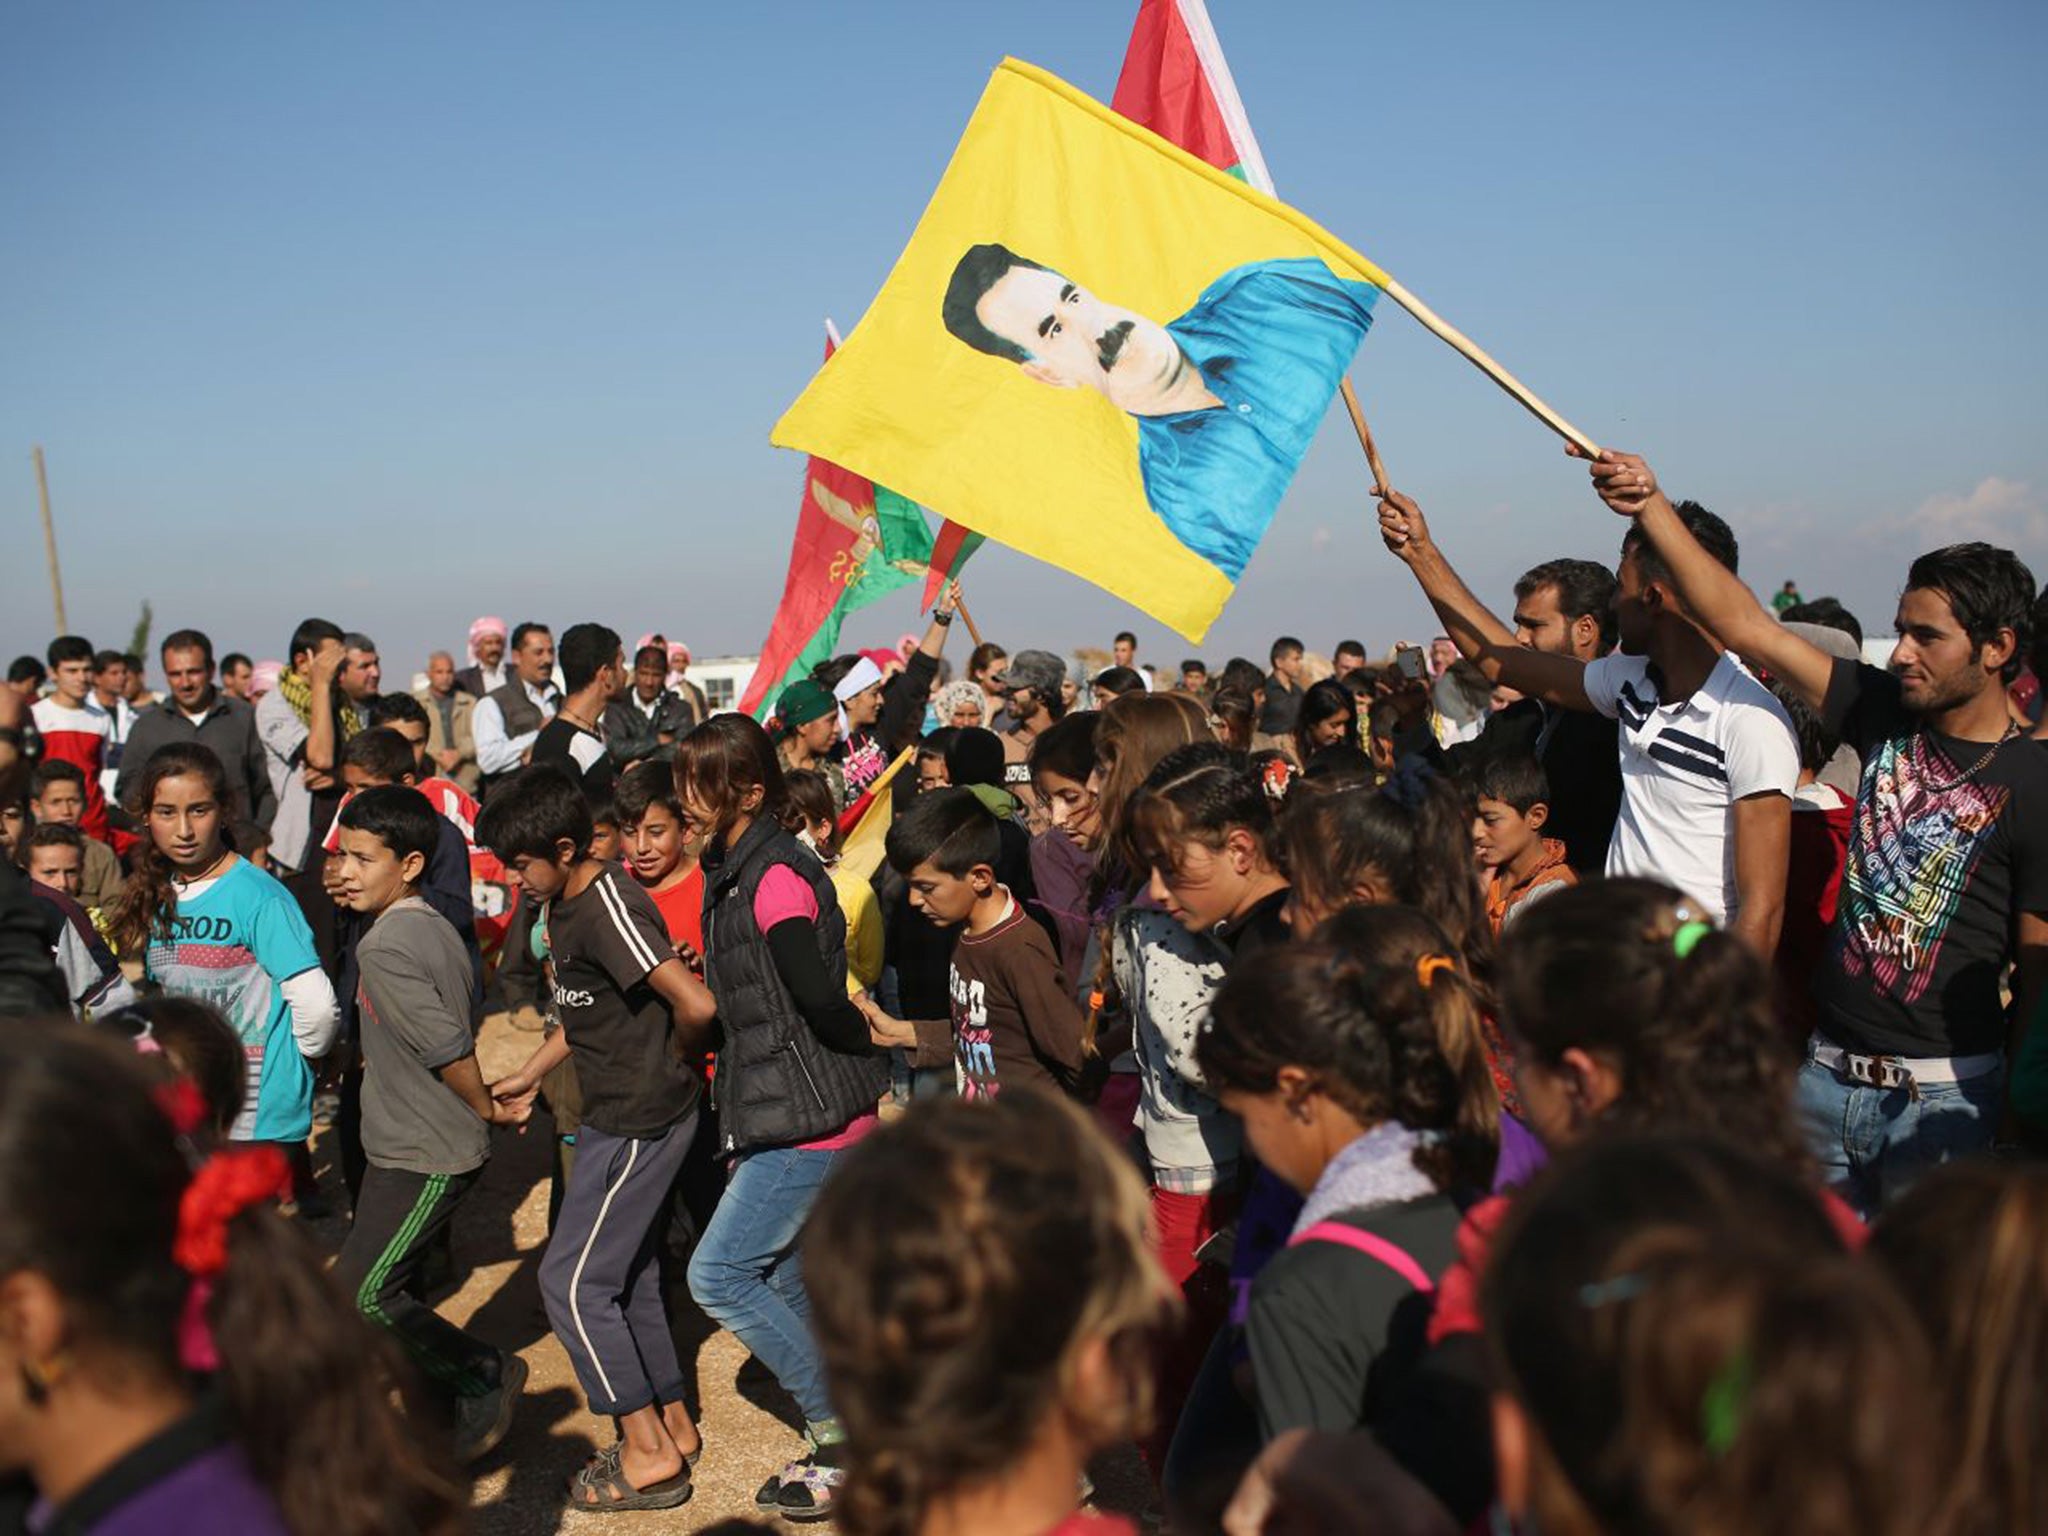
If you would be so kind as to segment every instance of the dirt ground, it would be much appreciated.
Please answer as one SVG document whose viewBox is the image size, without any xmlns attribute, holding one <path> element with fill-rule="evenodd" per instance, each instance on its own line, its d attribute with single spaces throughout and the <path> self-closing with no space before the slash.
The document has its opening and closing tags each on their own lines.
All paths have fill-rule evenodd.
<svg viewBox="0 0 2048 1536">
<path fill-rule="evenodd" d="M 696 1384 L 695 1412 L 706 1443 L 690 1502 L 674 1510 L 603 1516 L 579 1513 L 565 1507 L 564 1481 L 599 1447 L 615 1439 L 611 1421 L 589 1414 L 564 1351 L 548 1329 L 536 1276 L 544 1246 L 552 1125 L 538 1112 L 525 1134 L 494 1130 L 491 1162 L 455 1217 L 454 1248 L 460 1288 L 437 1303 L 445 1316 L 523 1358 L 531 1372 L 516 1417 L 504 1443 L 474 1468 L 475 1529 L 483 1536 L 545 1536 L 615 1527 L 645 1533 L 706 1532 L 731 1519 L 760 1520 L 753 1501 L 756 1488 L 801 1449 L 800 1416 L 775 1381 L 730 1334 L 713 1327 L 679 1285 L 671 1299 L 678 1355 Z M 1106 1455 L 1094 1469 L 1098 1507 L 1134 1515 L 1148 1502 L 1149 1486 L 1134 1451 Z M 538 1039 L 500 1014 L 487 1019 L 479 1035 L 478 1056 L 486 1081 L 522 1063 Z M 314 1143 L 315 1167 L 323 1189 L 345 1202 L 329 1136 L 323 1130 Z M 346 1227 L 339 1216 L 313 1225 L 336 1248 Z"/>
</svg>

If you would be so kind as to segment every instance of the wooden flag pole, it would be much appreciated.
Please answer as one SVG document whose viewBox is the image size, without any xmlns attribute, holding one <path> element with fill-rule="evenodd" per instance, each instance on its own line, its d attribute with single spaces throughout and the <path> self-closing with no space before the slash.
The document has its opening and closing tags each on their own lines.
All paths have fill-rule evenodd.
<svg viewBox="0 0 2048 1536">
<path fill-rule="evenodd" d="M 68 627 L 43 451 L 39 444 L 31 450 L 38 484 L 41 517 L 53 603 L 56 628 L 59 634 L 68 633 Z"/>
<path fill-rule="evenodd" d="M 1601 450 L 1593 441 L 1554 411 L 1489 355 L 1400 284 L 1388 277 L 1382 286 L 1384 292 L 1440 339 L 1450 345 L 1553 431 L 1581 449 L 1587 456 L 1597 458 Z"/>
<path fill-rule="evenodd" d="M 1390 488 L 1386 474 L 1351 380 L 1347 375 L 1342 381 L 1341 392 L 1374 481 L 1373 493 L 1376 498 L 1384 498 Z"/>
<path fill-rule="evenodd" d="M 961 618 L 965 621 L 972 641 L 978 647 L 984 643 L 983 637 L 964 600 L 964 594 L 959 594 L 956 598 L 956 606 Z"/>
</svg>

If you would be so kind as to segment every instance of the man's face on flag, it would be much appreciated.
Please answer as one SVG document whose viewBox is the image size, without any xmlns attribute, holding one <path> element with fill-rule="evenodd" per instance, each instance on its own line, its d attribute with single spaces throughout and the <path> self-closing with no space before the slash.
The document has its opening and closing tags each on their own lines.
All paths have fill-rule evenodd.
<svg viewBox="0 0 2048 1536">
<path fill-rule="evenodd" d="M 1176 408 L 1164 402 L 1193 366 L 1164 326 L 1131 311 L 1108 304 L 1055 271 L 1014 265 L 992 284 L 976 306 L 977 316 L 991 332 L 1030 354 L 1022 366 L 1027 376 L 1057 387 L 1086 387 L 1096 390 L 1122 409 L 1142 416 Z"/>
</svg>

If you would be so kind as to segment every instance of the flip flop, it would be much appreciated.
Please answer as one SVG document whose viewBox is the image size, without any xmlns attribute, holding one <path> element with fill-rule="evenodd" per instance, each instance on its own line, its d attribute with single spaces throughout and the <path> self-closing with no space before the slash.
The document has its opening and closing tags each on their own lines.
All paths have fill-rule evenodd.
<svg viewBox="0 0 2048 1536">
<path fill-rule="evenodd" d="M 689 1468 L 649 1487 L 636 1489 L 624 1476 L 619 1446 L 614 1446 L 599 1454 L 570 1480 L 567 1505 L 570 1510 L 597 1513 L 672 1509 L 689 1501 L 694 1491 Z"/>
</svg>

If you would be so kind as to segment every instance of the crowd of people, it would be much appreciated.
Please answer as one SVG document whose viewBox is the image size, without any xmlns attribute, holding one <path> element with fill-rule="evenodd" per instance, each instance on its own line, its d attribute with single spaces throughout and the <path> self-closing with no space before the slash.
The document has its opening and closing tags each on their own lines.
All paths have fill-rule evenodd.
<svg viewBox="0 0 2048 1536">
<path fill-rule="evenodd" d="M 389 690 L 370 638 L 308 618 L 276 664 L 220 656 L 198 628 L 164 637 L 158 700 L 138 659 L 66 635 L 11 667 L 0 705 L 0 1313 L 0 1527 L 80 1533 L 452 1532 L 466 1527 L 469 1467 L 500 1445 L 519 1413 L 528 1363 L 427 1300 L 461 1204 L 513 1129 L 550 1138 L 549 1240 L 538 1273 L 549 1325 L 613 1443 L 560 1475 L 567 1508 L 612 1516 L 685 1504 L 700 1457 L 760 1459 L 761 1447 L 704 1443 L 672 1328 L 692 1303 L 772 1373 L 804 1423 L 801 1454 L 760 1468 L 759 1516 L 877 1536 L 1111 1536 L 1134 1525 L 1092 1508 L 1090 1465 L 1132 1446 L 1153 1489 L 1147 1524 L 1167 1531 L 1976 1536 L 2048 1529 L 2048 717 L 2048 602 L 2013 552 L 1972 543 L 1927 552 L 1905 572 L 1888 666 L 1865 664 L 1861 626 L 1837 601 L 1750 593 L 1726 522 L 1664 492 L 1641 457 L 1606 452 L 1589 466 L 1620 554 L 1533 564 L 1503 618 L 1463 582 L 1414 499 L 1385 494 L 1378 529 L 1440 620 L 1428 645 L 1274 643 L 1266 660 L 1147 668 L 1125 632 L 1099 667 L 985 642 L 952 667 L 957 585 L 901 647 L 831 659 L 780 688 L 767 721 L 713 710 L 664 636 L 477 619 L 465 659 L 435 653 L 418 692 Z M 476 1031 L 499 1017 L 534 1021 L 520 1064 L 488 1077 Z M 322 1252 L 304 1218 L 337 1203 L 350 1219 L 338 1253 Z M 306 1149 L 319 1119 L 342 1175 L 321 1188 Z"/>
</svg>

